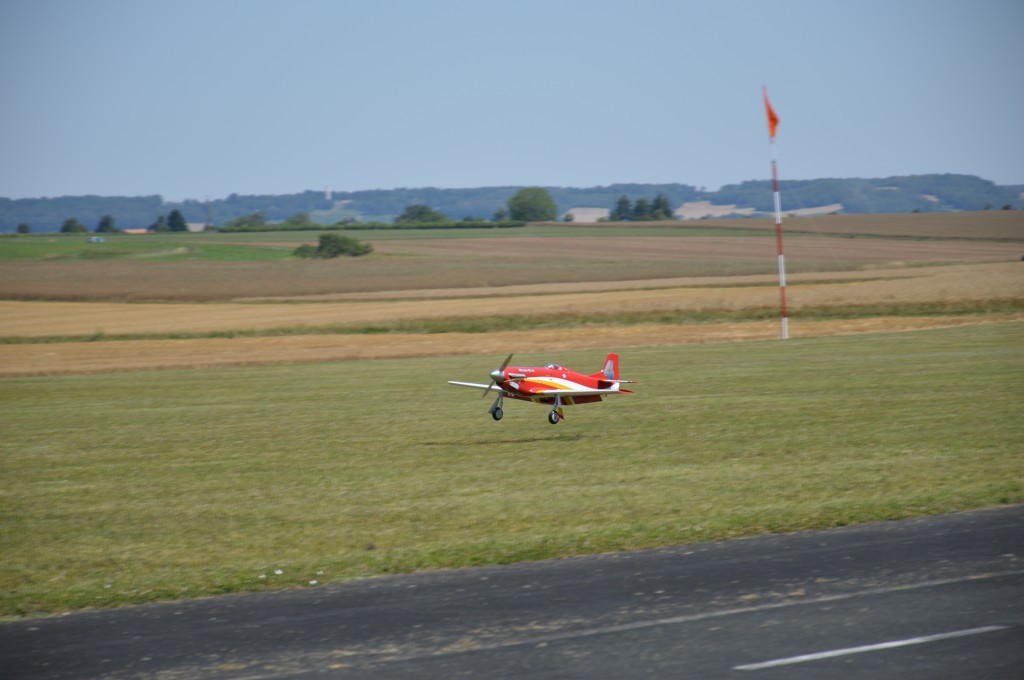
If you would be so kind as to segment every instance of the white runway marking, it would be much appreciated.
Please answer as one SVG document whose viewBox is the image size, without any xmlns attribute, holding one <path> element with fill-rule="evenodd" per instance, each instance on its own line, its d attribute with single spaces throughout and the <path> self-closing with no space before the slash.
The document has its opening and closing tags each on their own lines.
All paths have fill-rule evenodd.
<svg viewBox="0 0 1024 680">
<path fill-rule="evenodd" d="M 1010 571 L 934 580 L 814 597 L 809 599 L 789 600 L 765 604 L 648 620 L 642 620 L 622 624 L 559 632 L 534 637 L 518 638 L 488 642 L 483 641 L 463 649 L 438 651 L 393 656 L 390 660 L 409 660 L 427 656 L 431 657 L 457 655 L 544 644 L 659 627 L 690 623 L 787 608 L 820 604 L 955 584 L 1024 575 L 1024 570 Z"/>
<path fill-rule="evenodd" d="M 802 655 L 752 664 L 736 666 L 733 670 L 757 670 L 843 656 L 920 644 L 987 633 L 1006 629 L 1006 626 L 995 625 L 977 628 L 874 644 Z"/>
</svg>

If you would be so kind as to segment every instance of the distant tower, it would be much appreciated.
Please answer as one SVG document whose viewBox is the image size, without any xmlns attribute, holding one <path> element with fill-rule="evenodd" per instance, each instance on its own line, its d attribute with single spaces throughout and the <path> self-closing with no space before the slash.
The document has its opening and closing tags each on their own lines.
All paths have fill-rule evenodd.
<svg viewBox="0 0 1024 680">
<path fill-rule="evenodd" d="M 332 200 L 332 190 L 330 186 L 326 186 L 328 187 L 325 187 L 325 200 L 329 202 Z"/>
</svg>

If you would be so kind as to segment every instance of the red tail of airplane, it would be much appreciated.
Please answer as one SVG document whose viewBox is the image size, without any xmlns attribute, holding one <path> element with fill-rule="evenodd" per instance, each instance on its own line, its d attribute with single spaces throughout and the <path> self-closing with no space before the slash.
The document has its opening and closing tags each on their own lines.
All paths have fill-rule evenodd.
<svg viewBox="0 0 1024 680">
<path fill-rule="evenodd" d="M 592 374 L 593 377 L 610 381 L 615 381 L 619 379 L 619 358 L 617 353 L 608 353 L 603 369 L 596 373 Z"/>
</svg>

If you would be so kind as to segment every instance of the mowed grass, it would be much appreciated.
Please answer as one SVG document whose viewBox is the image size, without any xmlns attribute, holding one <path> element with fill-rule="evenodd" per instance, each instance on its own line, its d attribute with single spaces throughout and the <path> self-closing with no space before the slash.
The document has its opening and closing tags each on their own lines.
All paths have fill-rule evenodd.
<svg viewBox="0 0 1024 680">
<path fill-rule="evenodd" d="M 242 242 L 235 243 L 214 241 L 211 234 L 182 233 L 135 235 L 113 234 L 100 235 L 105 241 L 101 243 L 89 243 L 88 239 L 95 234 L 60 234 L 19 236 L 0 239 L 0 261 L 37 261 L 58 262 L 81 261 L 139 261 L 143 262 L 222 261 L 261 261 L 286 259 L 292 255 L 289 249 Z"/>
<path fill-rule="evenodd" d="M 1024 322 L 912 333 L 630 350 L 622 352 L 623 372 L 640 381 L 635 395 L 568 409 L 568 421 L 551 427 L 542 406 L 508 401 L 504 421 L 494 423 L 479 393 L 446 385 L 446 379 L 481 381 L 504 357 L 388 360 L 308 365 L 0 380 L 5 435 L 0 450 L 0 546 L 0 613 L 13 616 L 268 588 L 305 587 L 357 577 L 438 568 L 496 564 L 882 520 L 1024 501 L 1024 421 L 1021 410 Z M 516 363 L 558 361 L 583 370 L 598 370 L 602 352 L 573 352 L 552 356 L 517 355 Z"/>
<path fill-rule="evenodd" d="M 309 230 L 228 233 L 206 232 L 135 234 L 54 233 L 46 234 L 8 235 L 0 239 L 0 261 L 100 261 L 137 260 L 161 262 L 202 261 L 260 261 L 290 259 L 294 248 L 305 243 L 316 243 L 323 233 L 339 233 L 366 241 L 423 240 L 444 240 L 474 238 L 502 239 L 526 237 L 707 236 L 771 236 L 763 229 L 715 228 L 706 224 L 676 222 L 642 226 L 571 226 L 548 224 L 505 229 L 352 229 L 336 232 Z M 103 243 L 89 243 L 88 238 L 102 236 Z"/>
</svg>

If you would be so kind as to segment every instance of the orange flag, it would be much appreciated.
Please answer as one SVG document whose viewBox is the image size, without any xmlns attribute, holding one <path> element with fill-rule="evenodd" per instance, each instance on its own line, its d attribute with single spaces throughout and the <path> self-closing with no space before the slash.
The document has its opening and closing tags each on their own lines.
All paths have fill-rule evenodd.
<svg viewBox="0 0 1024 680">
<path fill-rule="evenodd" d="M 763 85 L 763 95 L 767 114 L 770 136 L 773 140 L 776 135 L 776 129 L 779 122 L 779 118 L 774 111 L 769 101 L 766 87 Z"/>
</svg>

